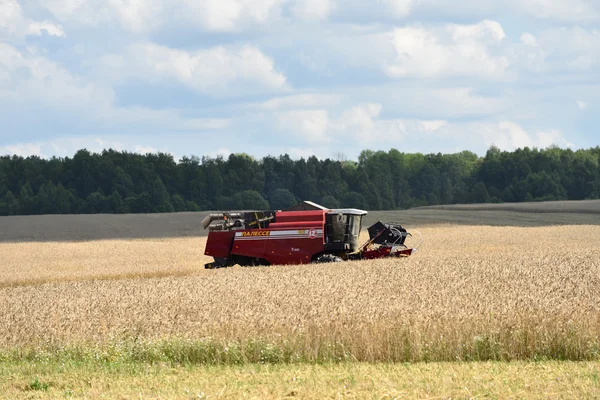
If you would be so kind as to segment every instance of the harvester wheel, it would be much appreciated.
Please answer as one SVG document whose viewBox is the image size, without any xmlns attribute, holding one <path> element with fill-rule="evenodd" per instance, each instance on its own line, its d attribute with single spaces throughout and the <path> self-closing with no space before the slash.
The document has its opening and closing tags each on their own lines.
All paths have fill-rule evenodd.
<svg viewBox="0 0 600 400">
<path fill-rule="evenodd" d="M 251 257 L 241 256 L 235 256 L 234 260 L 234 264 L 235 263 L 243 267 L 253 267 L 268 266 L 270 265 L 268 261 L 264 259 Z"/>
<path fill-rule="evenodd" d="M 333 254 L 324 254 L 320 256 L 314 261 L 317 263 L 322 263 L 339 262 L 343 262 L 344 260 L 340 257 L 337 256 Z"/>
</svg>

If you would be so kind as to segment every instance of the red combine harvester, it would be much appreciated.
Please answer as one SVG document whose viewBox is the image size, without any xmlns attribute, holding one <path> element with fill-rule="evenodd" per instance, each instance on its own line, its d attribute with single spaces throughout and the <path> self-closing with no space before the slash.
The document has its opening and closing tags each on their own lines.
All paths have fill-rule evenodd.
<svg viewBox="0 0 600 400">
<path fill-rule="evenodd" d="M 368 212 L 355 209 L 328 209 L 311 202 L 304 202 L 289 210 L 276 211 L 226 212 L 208 215 L 202 222 L 203 228 L 210 230 L 204 254 L 214 258 L 214 262 L 204 265 L 208 269 L 228 267 L 235 265 L 252 266 L 283 265 L 334 262 L 350 260 L 375 259 L 385 257 L 407 257 L 413 254 L 417 249 L 405 246 L 406 237 L 411 236 L 401 225 L 378 222 L 368 229 L 370 239 L 361 246 L 359 242 L 362 219 Z"/>
</svg>

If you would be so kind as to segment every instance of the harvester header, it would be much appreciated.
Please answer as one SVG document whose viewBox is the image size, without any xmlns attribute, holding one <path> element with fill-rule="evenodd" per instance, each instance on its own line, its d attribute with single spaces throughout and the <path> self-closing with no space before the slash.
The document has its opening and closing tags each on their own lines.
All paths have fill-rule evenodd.
<svg viewBox="0 0 600 400">
<path fill-rule="evenodd" d="M 386 257 L 407 257 L 413 254 L 417 249 L 406 247 L 405 240 L 411 235 L 399 224 L 378 222 L 369 228 L 369 240 L 361 245 L 359 241 L 363 217 L 369 213 L 358 209 L 329 209 L 311 202 L 303 202 L 289 210 L 277 211 L 222 212 L 207 215 L 202 222 L 203 229 L 210 229 L 205 254 L 214 258 L 214 262 L 204 265 L 208 269 L 227 267 L 238 264 L 244 266 L 303 264 L 379 258 Z"/>
</svg>

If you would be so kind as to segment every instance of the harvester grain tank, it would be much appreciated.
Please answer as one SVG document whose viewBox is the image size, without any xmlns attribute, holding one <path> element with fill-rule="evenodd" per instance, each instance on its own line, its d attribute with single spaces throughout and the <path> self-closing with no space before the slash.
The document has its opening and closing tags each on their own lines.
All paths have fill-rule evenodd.
<svg viewBox="0 0 600 400">
<path fill-rule="evenodd" d="M 210 229 L 204 255 L 214 257 L 214 262 L 204 265 L 208 269 L 227 267 L 237 265 L 245 266 L 303 264 L 392 257 L 407 257 L 413 254 L 417 249 L 406 247 L 405 240 L 411 235 L 399 224 L 378 222 L 369 228 L 369 240 L 363 244 L 359 244 L 362 221 L 367 212 L 359 209 L 329 209 L 311 202 L 306 201 L 288 210 L 282 211 L 263 211 L 225 212 L 210 214 L 202 221 L 203 229 Z"/>
</svg>

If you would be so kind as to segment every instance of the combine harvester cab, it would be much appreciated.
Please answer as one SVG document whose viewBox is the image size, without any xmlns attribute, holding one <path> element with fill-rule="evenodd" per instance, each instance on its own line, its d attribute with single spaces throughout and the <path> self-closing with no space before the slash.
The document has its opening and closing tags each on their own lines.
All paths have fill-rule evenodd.
<svg viewBox="0 0 600 400">
<path fill-rule="evenodd" d="M 283 211 L 226 212 L 208 215 L 202 222 L 203 227 L 210 230 L 204 255 L 214 257 L 214 262 L 204 265 L 208 269 L 228 267 L 238 264 L 242 266 L 256 266 L 302 264 L 379 258 L 386 257 L 408 257 L 417 249 L 408 248 L 405 244 L 406 238 L 411 235 L 398 224 L 387 224 L 379 222 L 369 228 L 369 241 L 363 245 L 359 243 L 363 216 L 367 215 L 366 211 L 355 209 L 328 209 L 311 202 L 304 202 L 291 209 Z"/>
</svg>

